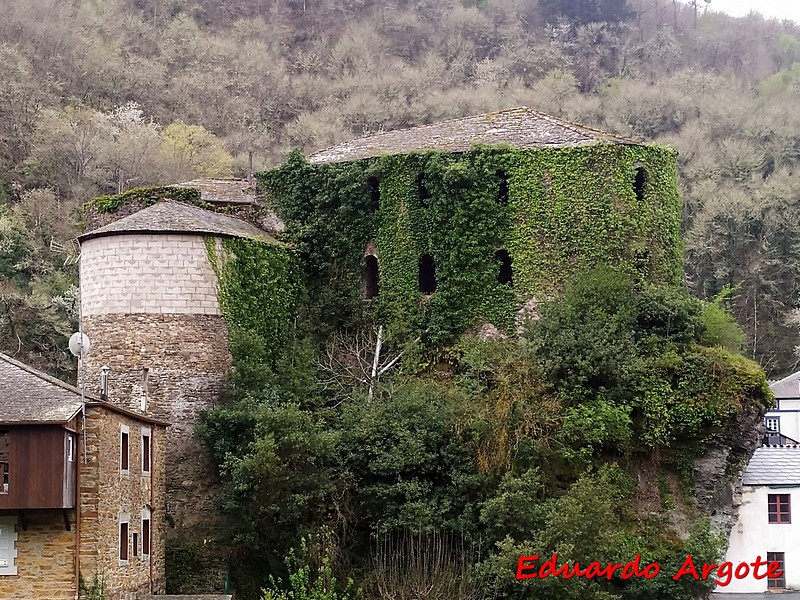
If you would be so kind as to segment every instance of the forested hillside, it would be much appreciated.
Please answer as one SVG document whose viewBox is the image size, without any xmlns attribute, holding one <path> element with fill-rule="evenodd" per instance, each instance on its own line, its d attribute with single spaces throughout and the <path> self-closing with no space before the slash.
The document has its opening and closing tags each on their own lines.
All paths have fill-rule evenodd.
<svg viewBox="0 0 800 600">
<path fill-rule="evenodd" d="M 752 18 L 737 20 L 669 0 L 484 0 L 394 2 L 307 0 L 196 0 L 0 0 L 0 350 L 67 378 L 74 370 L 64 342 L 75 326 L 76 247 L 68 242 L 81 227 L 80 204 L 98 194 L 207 176 L 243 176 L 252 151 L 257 169 L 280 164 L 293 147 L 309 152 L 360 134 L 521 105 L 678 150 L 684 221 L 686 290 L 635 280 L 601 268 L 568 282 L 562 295 L 541 303 L 539 317 L 515 338 L 495 342 L 449 335 L 440 342 L 387 336 L 380 359 L 393 366 L 378 382 L 370 374 L 380 324 L 360 298 L 358 319 L 322 309 L 340 296 L 310 293 L 307 259 L 229 240 L 237 257 L 218 272 L 234 365 L 225 403 L 204 415 L 199 430 L 221 475 L 218 509 L 230 518 L 220 536 L 230 552 L 229 575 L 242 599 L 311 599 L 384 598 L 474 599 L 689 600 L 708 591 L 712 582 L 670 578 L 687 555 L 718 563 L 724 544 L 708 524 L 756 438 L 755 427 L 772 399 L 762 370 L 738 350 L 776 372 L 792 368 L 800 339 L 796 280 L 800 270 L 800 181 L 793 176 L 800 160 L 800 27 Z M 662 566 L 663 574 L 653 580 L 513 580 L 517 557 L 533 550 L 568 561 L 625 563 L 637 554 Z M 167 549 L 168 588 L 172 593 L 221 587 L 225 580 L 204 566 L 206 548 L 173 542 Z M 695 461 L 713 449 L 722 453 L 705 483 L 693 480 Z M 292 198 L 275 196 L 276 209 L 290 222 Z M 746 338 L 721 307 L 728 304 L 744 328 Z M 339 245 L 341 236 L 315 231 L 324 242 Z"/>
<path fill-rule="evenodd" d="M 74 267 L 49 247 L 74 235 L 77 226 L 76 205 L 98 193 L 207 175 L 242 175 L 250 150 L 258 167 L 275 165 L 295 146 L 310 151 L 359 134 L 520 105 L 674 147 L 680 152 L 680 183 L 685 204 L 686 282 L 692 292 L 709 299 L 727 290 L 736 316 L 749 335 L 748 353 L 770 370 L 783 371 L 795 365 L 798 335 L 792 312 L 800 303 L 797 291 L 800 178 L 792 177 L 800 156 L 800 61 L 800 27 L 754 17 L 736 19 L 666 0 L 616 0 L 599 4 L 556 0 L 370 1 L 286 0 L 229 2 L 169 0 L 0 0 L 0 334 L 2 349 L 66 376 L 69 365 L 63 338 L 71 329 Z"/>
</svg>

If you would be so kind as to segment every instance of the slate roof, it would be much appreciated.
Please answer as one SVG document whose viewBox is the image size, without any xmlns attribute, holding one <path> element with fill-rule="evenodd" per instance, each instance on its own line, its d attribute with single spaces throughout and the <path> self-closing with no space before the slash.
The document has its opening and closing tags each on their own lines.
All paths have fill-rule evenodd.
<svg viewBox="0 0 800 600">
<path fill-rule="evenodd" d="M 68 422 L 79 413 L 84 399 L 88 408 L 100 408 L 113 411 L 148 423 L 169 426 L 168 422 L 145 415 L 107 401 L 100 400 L 92 394 L 86 393 L 82 396 L 78 388 L 22 363 L 0 352 L 0 425 L 47 424 L 62 424 Z"/>
<path fill-rule="evenodd" d="M 800 370 L 774 383 L 770 384 L 770 388 L 776 398 L 780 399 L 787 398 L 800 398 Z"/>
<path fill-rule="evenodd" d="M 0 424 L 49 423 L 67 423 L 81 410 L 82 402 L 80 391 L 76 388 L 30 367 L 0 352 Z"/>
<path fill-rule="evenodd" d="M 757 449 L 745 469 L 742 479 L 743 485 L 800 485 L 800 446 L 762 446 Z"/>
<path fill-rule="evenodd" d="M 171 187 L 194 188 L 200 192 L 202 200 L 214 204 L 248 205 L 256 203 L 257 197 L 255 186 L 250 184 L 248 180 L 202 178 L 177 184 Z"/>
<path fill-rule="evenodd" d="M 97 237 L 142 232 L 178 232 L 200 234 L 209 234 L 230 237 L 248 238 L 277 244 L 278 242 L 264 231 L 242 220 L 179 202 L 165 201 L 146 208 L 101 227 L 85 233 L 78 237 L 81 242 Z"/>
<path fill-rule="evenodd" d="M 310 163 L 332 163 L 363 159 L 389 154 L 399 154 L 417 151 L 428 151 L 462 152 L 477 144 L 506 144 L 522 148 L 564 147 L 594 144 L 619 144 L 642 145 L 639 142 L 556 118 L 526 107 L 510 109 L 436 123 L 407 129 L 384 132 L 355 139 L 309 155 Z"/>
</svg>

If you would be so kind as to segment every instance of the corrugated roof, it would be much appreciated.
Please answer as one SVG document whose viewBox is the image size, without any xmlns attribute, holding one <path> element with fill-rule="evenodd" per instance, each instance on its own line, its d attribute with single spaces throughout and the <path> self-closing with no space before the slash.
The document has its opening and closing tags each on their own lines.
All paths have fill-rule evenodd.
<svg viewBox="0 0 800 600">
<path fill-rule="evenodd" d="M 743 474 L 742 483 L 746 485 L 800 485 L 800 446 L 763 446 L 756 449 Z"/>
<path fill-rule="evenodd" d="M 505 144 L 523 148 L 563 147 L 602 143 L 607 144 L 642 144 L 633 140 L 559 119 L 526 107 L 520 107 L 401 130 L 384 132 L 355 139 L 315 153 L 309 156 L 310 163 L 332 163 L 363 159 L 389 154 L 398 154 L 420 151 L 464 152 L 476 144 L 494 145 Z"/>
<path fill-rule="evenodd" d="M 101 227 L 83 234 L 77 238 L 82 241 L 97 237 L 139 232 L 169 232 L 207 234 L 254 239 L 270 243 L 279 243 L 263 230 L 239 219 L 179 202 L 165 201 L 146 208 Z"/>
<path fill-rule="evenodd" d="M 0 352 L 0 424 L 45 423 L 67 423 L 81 410 L 82 402 L 80 391 L 74 387 L 24 364 Z"/>
<path fill-rule="evenodd" d="M 770 388 L 777 399 L 792 398 L 800 398 L 800 370 L 774 383 L 770 384 Z"/>
</svg>

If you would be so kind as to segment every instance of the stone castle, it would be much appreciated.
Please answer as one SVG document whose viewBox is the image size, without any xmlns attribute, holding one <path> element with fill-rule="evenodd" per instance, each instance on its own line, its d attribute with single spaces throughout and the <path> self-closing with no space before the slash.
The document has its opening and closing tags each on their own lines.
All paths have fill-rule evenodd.
<svg viewBox="0 0 800 600">
<path fill-rule="evenodd" d="M 219 521 L 214 507 L 215 477 L 205 451 L 192 433 L 200 413 L 218 404 L 229 368 L 228 331 L 218 295 L 219 284 L 208 249 L 226 238 L 246 238 L 272 245 L 282 225 L 272 214 L 257 220 L 249 210 L 261 202 L 245 182 L 197 181 L 186 185 L 199 189 L 206 208 L 171 200 L 148 205 L 134 200 L 111 211 L 88 210 L 85 233 L 81 235 L 80 278 L 82 327 L 93 345 L 83 364 L 85 381 L 97 381 L 102 365 L 110 368 L 108 400 L 172 424 L 166 432 L 166 538 L 173 544 L 193 547 L 201 554 L 206 578 L 197 583 L 198 591 L 221 590 L 224 584 L 227 554 L 218 544 Z M 574 188 L 575 199 L 593 195 L 604 198 L 610 210 L 626 216 L 630 206 L 646 205 L 665 235 L 653 237 L 653 229 L 633 219 L 618 220 L 620 231 L 608 231 L 609 246 L 625 260 L 646 248 L 645 259 L 679 256 L 679 207 L 662 203 L 662 197 L 677 197 L 673 155 L 660 149 L 653 150 L 615 136 L 555 119 L 527 109 L 514 110 L 362 138 L 311 156 L 312 165 L 322 167 L 330 163 L 369 161 L 379 156 L 424 151 L 461 153 L 476 143 L 551 152 L 584 147 L 607 147 L 620 163 L 593 166 L 594 190 Z M 366 297 L 393 292 L 394 265 L 377 262 L 385 235 L 363 240 L 366 262 L 365 276 L 371 281 L 340 281 Z M 506 190 L 523 194 L 533 182 L 524 170 L 504 175 Z M 364 193 L 376 197 L 381 204 L 398 200 L 365 176 Z M 537 282 L 515 276 L 521 307 Z M 437 287 L 420 274 L 418 296 L 436 295 Z M 626 158 L 625 150 L 635 145 L 651 163 L 645 164 Z M 502 245 L 512 260 L 522 248 L 511 241 Z M 524 211 L 512 216 L 520 227 L 531 225 Z M 558 240 L 549 240 L 541 253 L 545 262 Z M 667 177 L 647 179 L 657 167 L 673 175 Z M 412 179 L 403 199 L 418 194 Z M 653 278 L 670 279 L 673 272 L 654 272 Z M 621 182 L 626 191 L 620 195 L 615 190 Z M 447 289 L 448 281 L 440 281 L 438 290 Z M 435 250 L 430 261 L 439 260 Z"/>
</svg>

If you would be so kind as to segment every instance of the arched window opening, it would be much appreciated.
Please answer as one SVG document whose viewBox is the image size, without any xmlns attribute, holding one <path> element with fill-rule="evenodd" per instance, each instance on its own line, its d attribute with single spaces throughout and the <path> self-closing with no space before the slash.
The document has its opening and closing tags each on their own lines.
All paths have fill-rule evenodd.
<svg viewBox="0 0 800 600">
<path fill-rule="evenodd" d="M 431 196 L 430 192 L 425 184 L 425 180 L 424 175 L 420 173 L 417 178 L 418 195 L 422 206 L 427 207 L 428 205 L 428 201 Z"/>
<path fill-rule="evenodd" d="M 371 255 L 365 257 L 364 270 L 362 282 L 362 294 L 365 299 L 371 299 L 378 296 L 379 286 L 379 274 L 378 261 L 376 257 Z"/>
<path fill-rule="evenodd" d="M 497 170 L 496 175 L 499 179 L 499 184 L 497 196 L 496 200 L 498 204 L 503 205 L 508 205 L 509 199 L 509 192 L 508 179 L 506 173 L 502 170 Z"/>
<path fill-rule="evenodd" d="M 419 261 L 419 290 L 424 294 L 431 294 L 435 292 L 437 286 L 435 264 L 433 257 L 427 254 L 421 257 Z"/>
<path fill-rule="evenodd" d="M 645 169 L 640 166 L 635 169 L 634 185 L 634 189 L 636 198 L 640 202 L 644 200 L 644 196 L 646 179 L 647 175 Z"/>
<path fill-rule="evenodd" d="M 503 285 L 513 286 L 513 279 L 512 260 L 507 250 L 503 249 L 500 249 L 495 252 L 494 257 L 500 264 L 498 274 L 498 282 Z"/>
<path fill-rule="evenodd" d="M 373 212 L 379 210 L 380 198 L 379 180 L 374 177 L 370 177 L 367 181 L 367 185 L 369 190 L 370 204 L 370 208 Z"/>
</svg>

